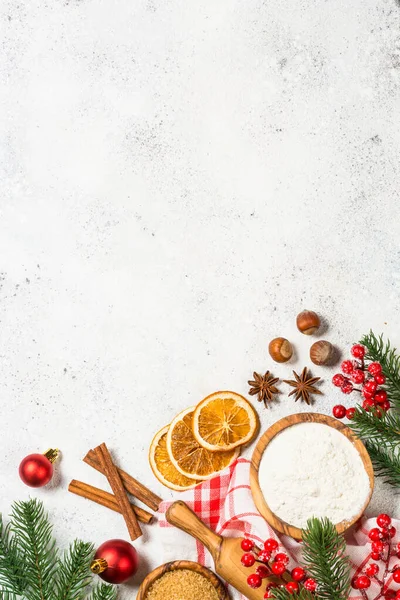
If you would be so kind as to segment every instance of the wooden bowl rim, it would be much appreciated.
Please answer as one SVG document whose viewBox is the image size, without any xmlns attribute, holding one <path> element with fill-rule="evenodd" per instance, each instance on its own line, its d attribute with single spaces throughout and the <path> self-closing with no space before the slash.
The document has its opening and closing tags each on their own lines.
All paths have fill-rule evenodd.
<svg viewBox="0 0 400 600">
<path fill-rule="evenodd" d="M 338 533 L 343 533 L 358 521 L 367 507 L 371 499 L 374 487 L 374 476 L 372 463 L 369 455 L 363 443 L 348 426 L 334 418 L 320 413 L 300 413 L 290 415 L 279 420 L 268 428 L 258 441 L 252 455 L 250 469 L 250 483 L 253 499 L 259 512 L 274 529 L 297 540 L 302 540 L 302 530 L 280 519 L 269 507 L 260 488 L 258 473 L 260 464 L 264 451 L 273 438 L 287 428 L 300 423 L 321 423 L 332 427 L 344 435 L 356 447 L 369 478 L 370 486 L 370 491 L 360 512 L 350 520 L 345 520 L 335 525 Z"/>
<path fill-rule="evenodd" d="M 146 595 L 150 587 L 154 582 L 165 574 L 172 571 L 179 570 L 191 570 L 204 576 L 207 580 L 211 582 L 217 593 L 220 600 L 230 600 L 228 593 L 225 586 L 215 573 L 208 568 L 203 566 L 196 562 L 185 560 L 178 560 L 176 561 L 168 562 L 159 566 L 149 573 L 142 582 L 139 588 L 136 600 L 146 600 Z"/>
</svg>

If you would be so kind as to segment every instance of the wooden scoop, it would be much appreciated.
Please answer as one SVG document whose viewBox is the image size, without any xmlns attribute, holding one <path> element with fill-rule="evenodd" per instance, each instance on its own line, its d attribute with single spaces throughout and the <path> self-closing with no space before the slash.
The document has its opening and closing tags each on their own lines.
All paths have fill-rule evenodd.
<svg viewBox="0 0 400 600">
<path fill-rule="evenodd" d="M 175 501 L 166 512 L 166 518 L 168 522 L 194 537 L 208 549 L 214 560 L 216 573 L 250 600 L 263 600 L 266 588 L 269 583 L 281 585 L 286 582 L 272 574 L 270 578 L 263 579 L 262 587 L 256 589 L 250 588 L 247 583 L 248 576 L 255 572 L 257 564 L 250 568 L 243 566 L 240 560 L 244 552 L 241 548 L 241 542 L 243 538 L 226 538 L 219 535 L 209 529 L 183 501 Z M 287 582 L 291 579 L 287 575 Z"/>
</svg>

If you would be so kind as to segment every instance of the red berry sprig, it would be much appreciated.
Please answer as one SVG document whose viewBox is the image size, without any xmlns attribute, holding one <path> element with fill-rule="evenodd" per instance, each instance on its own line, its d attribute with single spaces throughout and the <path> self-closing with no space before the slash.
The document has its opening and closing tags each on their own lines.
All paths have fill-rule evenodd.
<svg viewBox="0 0 400 600">
<path fill-rule="evenodd" d="M 368 600 L 367 590 L 369 589 L 373 581 L 379 585 L 380 590 L 373 600 L 383 599 L 386 600 L 400 600 L 400 590 L 387 589 L 387 581 L 390 575 L 395 583 L 400 583 L 400 565 L 396 565 L 392 568 L 389 567 L 390 561 L 393 556 L 400 558 L 400 542 L 392 549 L 392 540 L 396 534 L 396 529 L 391 525 L 392 521 L 389 515 L 382 513 L 376 518 L 377 527 L 373 527 L 368 534 L 371 544 L 371 559 L 375 561 L 380 561 L 381 565 L 374 562 L 367 564 L 363 570 L 360 569 L 353 578 L 352 583 L 353 588 L 359 590 L 364 599 Z"/>
<path fill-rule="evenodd" d="M 251 573 L 247 579 L 247 584 L 253 589 L 257 589 L 261 587 L 264 580 L 274 575 L 280 577 L 287 571 L 287 567 L 290 561 L 289 557 L 285 552 L 279 551 L 279 543 L 274 538 L 268 538 L 264 543 L 262 549 L 257 548 L 252 540 L 246 538 L 241 541 L 241 547 L 244 553 L 241 558 L 241 563 L 246 567 L 251 567 L 258 562 L 255 573 Z M 307 577 L 306 571 L 301 566 L 297 566 L 290 571 L 291 580 L 281 585 L 291 594 L 296 594 L 300 588 L 300 584 L 304 586 L 308 591 L 313 592 L 317 591 L 317 583 L 313 578 Z M 273 589 L 279 585 L 272 583 L 268 583 L 265 590 L 264 599 L 273 598 Z"/>
<path fill-rule="evenodd" d="M 365 361 L 366 348 L 360 344 L 352 345 L 351 352 L 354 360 L 344 360 L 341 365 L 342 373 L 335 374 L 332 379 L 333 385 L 341 389 L 342 393 L 347 395 L 356 392 L 360 393 L 362 397 L 362 407 L 368 411 L 373 411 L 376 416 L 381 417 L 391 406 L 387 395 L 387 391 L 381 387 L 386 384 L 386 378 L 382 371 L 382 367 L 380 363 L 376 362 L 372 362 L 367 365 Z M 339 419 L 346 417 L 350 420 L 354 417 L 355 411 L 354 407 L 347 408 L 340 404 L 333 407 L 333 415 Z M 360 385 L 360 388 L 354 387 L 354 385 Z"/>
</svg>

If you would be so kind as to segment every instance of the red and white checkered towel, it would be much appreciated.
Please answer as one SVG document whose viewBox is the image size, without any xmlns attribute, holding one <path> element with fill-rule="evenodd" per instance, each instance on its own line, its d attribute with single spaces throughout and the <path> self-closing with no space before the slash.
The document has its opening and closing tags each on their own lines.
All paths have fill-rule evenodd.
<svg viewBox="0 0 400 600">
<path fill-rule="evenodd" d="M 286 536 L 278 537 L 257 511 L 252 498 L 249 482 L 249 473 L 250 461 L 240 457 L 235 463 L 210 480 L 206 481 L 192 489 L 179 494 L 179 499 L 184 501 L 199 517 L 207 525 L 217 533 L 229 537 L 248 537 L 260 545 L 269 537 L 275 538 L 290 557 L 289 569 L 293 568 L 301 559 L 301 544 Z M 204 546 L 183 532 L 170 526 L 165 519 L 165 513 L 171 502 L 163 502 L 160 506 L 159 522 L 165 561 L 183 559 L 196 561 L 213 569 L 213 560 Z M 349 534 L 347 550 L 352 566 L 352 575 L 360 571 L 370 560 L 370 546 L 367 532 L 376 525 L 374 519 L 363 519 L 356 530 Z M 400 542 L 400 520 L 393 523 L 397 530 L 397 536 L 393 541 Z M 232 599 L 239 600 L 245 598 L 231 588 L 230 592 Z M 374 582 L 369 591 L 373 599 L 379 590 Z M 353 589 L 350 595 L 352 599 L 363 600 L 359 593 Z M 397 563 L 395 556 L 391 564 Z M 392 587 L 397 588 L 396 584 Z"/>
</svg>

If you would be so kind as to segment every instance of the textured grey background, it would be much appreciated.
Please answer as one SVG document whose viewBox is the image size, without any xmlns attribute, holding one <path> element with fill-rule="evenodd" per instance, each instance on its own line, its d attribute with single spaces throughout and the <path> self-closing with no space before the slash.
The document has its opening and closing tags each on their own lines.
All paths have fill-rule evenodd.
<svg viewBox="0 0 400 600">
<path fill-rule="evenodd" d="M 29 491 L 18 479 L 17 466 L 23 455 L 58 444 L 63 451 L 55 487 L 37 492 L 51 512 L 62 544 L 78 536 L 97 542 L 127 535 L 121 518 L 65 492 L 72 476 L 103 486 L 102 478 L 79 461 L 88 449 L 104 439 L 129 471 L 168 497 L 149 471 L 146 455 L 152 435 L 179 411 L 216 389 L 229 388 L 245 394 L 252 370 L 270 369 L 287 379 L 291 366 L 274 367 L 268 357 L 267 344 L 273 335 L 287 335 L 297 347 L 296 369 L 307 363 L 309 341 L 295 331 L 295 314 L 305 307 L 319 311 L 330 325 L 325 335 L 343 349 L 371 327 L 399 343 L 399 140 L 400 9 L 395 0 L 315 1 L 262 0 L 184 2 L 176 0 L 51 0 L 1 0 L 0 113 L 0 253 L 1 509 L 7 513 L 12 499 L 28 497 Z M 399 497 L 383 485 L 378 485 L 369 513 L 387 510 L 400 515 Z M 295 410 L 307 410 L 284 396 L 269 412 L 257 404 L 264 426 Z M 333 370 L 315 369 L 326 381 L 313 409 L 329 413 L 337 399 L 329 382 Z M 162 561 L 154 526 L 144 547 L 142 573 Z"/>
</svg>

